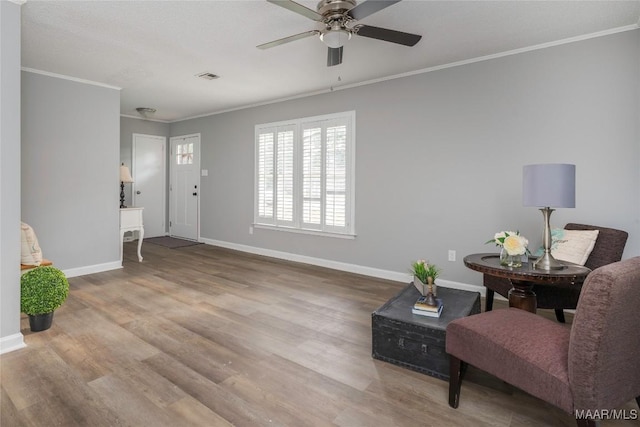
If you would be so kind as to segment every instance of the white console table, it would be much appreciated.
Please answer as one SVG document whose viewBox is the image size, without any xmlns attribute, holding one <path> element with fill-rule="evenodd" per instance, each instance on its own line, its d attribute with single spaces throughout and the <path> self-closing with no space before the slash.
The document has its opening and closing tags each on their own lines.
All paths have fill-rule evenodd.
<svg viewBox="0 0 640 427">
<path fill-rule="evenodd" d="M 132 231 L 138 231 L 138 246 L 137 251 L 139 262 L 143 260 L 141 253 L 141 249 L 144 235 L 143 218 L 143 207 L 130 207 L 128 208 L 120 208 L 120 237 L 121 243 L 120 258 L 121 264 L 123 259 L 123 245 L 125 232 Z"/>
</svg>

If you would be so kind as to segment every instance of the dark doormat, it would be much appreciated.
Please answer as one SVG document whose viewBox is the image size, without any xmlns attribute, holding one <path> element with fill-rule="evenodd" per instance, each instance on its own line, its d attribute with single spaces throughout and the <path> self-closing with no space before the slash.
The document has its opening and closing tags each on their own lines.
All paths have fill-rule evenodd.
<svg viewBox="0 0 640 427">
<path fill-rule="evenodd" d="M 173 249 L 191 246 L 203 244 L 200 242 L 198 242 L 171 237 L 167 236 L 162 236 L 160 237 L 154 237 L 147 239 L 142 240 L 145 243 L 150 243 L 162 246 Z"/>
</svg>

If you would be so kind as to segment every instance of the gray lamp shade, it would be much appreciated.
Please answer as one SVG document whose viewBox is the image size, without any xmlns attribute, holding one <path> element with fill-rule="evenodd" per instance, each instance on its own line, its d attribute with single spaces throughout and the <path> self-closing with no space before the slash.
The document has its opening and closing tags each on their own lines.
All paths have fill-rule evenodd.
<svg viewBox="0 0 640 427">
<path fill-rule="evenodd" d="M 530 207 L 571 208 L 575 208 L 575 165 L 567 164 L 536 164 L 534 165 L 525 165 L 523 169 L 523 206 Z"/>
</svg>

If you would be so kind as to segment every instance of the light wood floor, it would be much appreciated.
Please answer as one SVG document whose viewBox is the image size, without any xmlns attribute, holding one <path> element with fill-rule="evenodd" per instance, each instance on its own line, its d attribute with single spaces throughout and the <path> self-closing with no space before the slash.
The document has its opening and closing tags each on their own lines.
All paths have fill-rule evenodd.
<svg viewBox="0 0 640 427">
<path fill-rule="evenodd" d="M 404 284 L 271 259 L 203 245 L 171 250 L 152 244 L 143 245 L 144 262 L 137 263 L 134 242 L 126 244 L 124 269 L 70 279 L 71 295 L 55 315 L 53 328 L 44 332 L 30 333 L 26 316 L 20 320 L 27 348 L 1 356 L 1 427 L 26 426 L 327 426 L 575 426 L 569 415 L 481 373 L 470 372 L 471 380 L 463 383 L 460 406 L 456 411 L 447 405 L 447 382 L 373 359 L 371 355 L 371 312 L 399 291 Z M 637 420 L 602 423 L 618 427 L 637 424 Z M 637 410 L 634 401 L 623 408 Z"/>
</svg>

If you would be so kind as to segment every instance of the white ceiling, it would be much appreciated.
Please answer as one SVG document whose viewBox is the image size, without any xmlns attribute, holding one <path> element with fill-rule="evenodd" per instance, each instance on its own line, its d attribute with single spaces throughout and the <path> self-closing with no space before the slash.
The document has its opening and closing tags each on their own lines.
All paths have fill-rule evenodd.
<svg viewBox="0 0 640 427">
<path fill-rule="evenodd" d="M 195 1 L 44 1 L 28 0 L 22 7 L 22 67 L 100 83 L 121 88 L 121 114 L 139 117 L 135 107 L 152 107 L 158 109 L 150 118 L 165 122 L 214 113 L 355 84 L 571 38 L 623 28 L 637 28 L 640 20 L 640 1 L 434 1 L 404 0 L 364 19 L 360 23 L 423 35 L 422 40 L 413 48 L 356 36 L 345 45 L 343 64 L 326 68 L 326 46 L 314 36 L 265 50 L 256 49 L 256 45 L 316 28 L 314 21 L 263 0 Z M 205 71 L 220 75 L 217 80 L 204 80 L 194 76 Z M 315 10 L 316 1 L 300 0 L 301 4 Z"/>
</svg>

